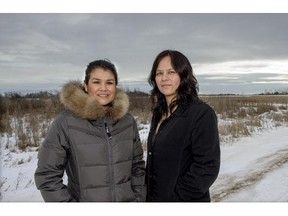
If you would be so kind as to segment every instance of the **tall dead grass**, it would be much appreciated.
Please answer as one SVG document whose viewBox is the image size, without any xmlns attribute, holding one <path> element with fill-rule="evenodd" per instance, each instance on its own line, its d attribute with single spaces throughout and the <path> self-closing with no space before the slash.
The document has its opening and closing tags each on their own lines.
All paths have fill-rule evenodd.
<svg viewBox="0 0 288 216">
<path fill-rule="evenodd" d="M 218 116 L 220 140 L 222 144 L 230 143 L 244 136 L 249 136 L 259 131 L 263 131 L 274 127 L 287 126 L 288 120 L 288 96 L 271 96 L 260 95 L 258 96 L 202 96 L 201 99 L 213 107 Z M 7 138 L 5 145 L 8 147 L 14 144 L 12 137 L 16 138 L 15 145 L 24 150 L 28 147 L 36 147 L 40 146 L 47 133 L 50 125 L 54 118 L 63 108 L 59 101 L 58 94 L 46 94 L 35 96 L 22 96 L 15 93 L 11 93 L 0 97 L 0 133 Z M 151 112 L 151 107 L 148 95 L 142 92 L 133 91 L 135 92 L 127 92 L 130 99 L 130 111 L 136 118 L 140 131 L 143 125 L 150 123 L 152 115 Z"/>
<path fill-rule="evenodd" d="M 219 127 L 220 141 L 223 143 L 230 143 L 244 136 L 249 136 L 256 132 L 261 131 L 267 130 L 273 127 L 278 127 L 283 125 L 287 126 L 288 120 L 288 95 L 265 95 L 243 96 L 229 96 L 208 96 L 202 97 L 202 100 L 206 102 L 212 106 L 215 110 L 219 118 Z"/>
</svg>

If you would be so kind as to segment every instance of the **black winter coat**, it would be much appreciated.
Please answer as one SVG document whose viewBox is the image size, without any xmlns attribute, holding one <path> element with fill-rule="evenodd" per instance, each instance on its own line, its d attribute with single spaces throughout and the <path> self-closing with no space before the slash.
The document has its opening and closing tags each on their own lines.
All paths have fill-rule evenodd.
<svg viewBox="0 0 288 216">
<path fill-rule="evenodd" d="M 200 101 L 194 101 L 186 105 L 180 105 L 170 117 L 163 121 L 158 130 L 158 134 L 155 134 L 158 123 L 153 115 L 150 132 L 148 138 L 148 151 L 146 171 L 146 183 L 148 188 L 147 201 L 159 201 L 166 202 L 170 201 L 187 202 L 198 201 L 202 202 L 206 201 L 210 201 L 209 189 L 216 179 L 218 175 L 220 166 L 220 155 L 219 138 L 217 122 L 217 117 L 213 109 L 206 104 Z"/>
</svg>

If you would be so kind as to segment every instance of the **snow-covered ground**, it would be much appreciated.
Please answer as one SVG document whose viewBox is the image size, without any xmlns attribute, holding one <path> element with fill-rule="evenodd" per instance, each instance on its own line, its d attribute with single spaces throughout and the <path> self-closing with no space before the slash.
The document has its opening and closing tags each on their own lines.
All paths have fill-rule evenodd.
<svg viewBox="0 0 288 216">
<path fill-rule="evenodd" d="M 215 183 L 211 186 L 211 195 L 214 201 L 218 201 L 227 202 L 231 201 L 236 202 L 283 202 L 288 201 L 288 127 L 281 127 L 275 129 L 257 134 L 251 137 L 245 137 L 229 146 L 221 145 L 221 166 L 219 176 Z"/>
<path fill-rule="evenodd" d="M 288 202 L 288 127 L 279 127 L 244 138 L 232 144 L 221 145 L 221 168 L 218 178 L 211 188 L 211 195 L 213 202 Z M 43 202 L 40 192 L 36 189 L 33 176 L 37 165 L 37 152 L 33 150 L 22 152 L 4 148 L 5 139 L 1 137 L 1 196 L 2 202 Z M 146 140 L 149 127 L 147 126 L 140 131 L 141 140 Z"/>
</svg>

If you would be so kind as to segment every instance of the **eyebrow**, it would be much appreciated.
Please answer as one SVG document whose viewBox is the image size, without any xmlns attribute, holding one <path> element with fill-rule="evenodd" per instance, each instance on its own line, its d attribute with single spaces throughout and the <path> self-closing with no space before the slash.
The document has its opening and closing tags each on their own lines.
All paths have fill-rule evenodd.
<svg viewBox="0 0 288 216">
<path fill-rule="evenodd" d="M 159 71 L 166 71 L 164 70 L 168 71 L 172 71 L 170 70 L 176 71 L 172 68 L 168 68 L 170 69 L 166 69 L 158 70 L 160 69 L 156 70 L 156 72 Z"/>
<path fill-rule="evenodd" d="M 106 79 L 108 80 L 97 78 L 91 78 L 91 80 L 95 80 L 99 81 L 97 80 L 102 81 L 100 80 L 109 81 L 115 81 L 115 79 Z"/>
</svg>

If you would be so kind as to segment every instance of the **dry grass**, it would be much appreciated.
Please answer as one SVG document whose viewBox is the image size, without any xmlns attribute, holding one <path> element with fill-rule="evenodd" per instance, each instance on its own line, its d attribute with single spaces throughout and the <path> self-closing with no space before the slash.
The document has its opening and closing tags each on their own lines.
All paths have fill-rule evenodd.
<svg viewBox="0 0 288 216">
<path fill-rule="evenodd" d="M 261 95 L 257 96 L 206 96 L 201 98 L 213 107 L 218 115 L 220 120 L 219 123 L 219 129 L 220 139 L 222 143 L 230 143 L 243 136 L 249 136 L 257 131 L 261 131 L 269 129 L 271 127 L 278 127 L 283 125 L 287 125 L 288 121 L 288 112 L 287 108 L 288 104 L 288 96 L 284 96 L 270 95 L 268 96 Z"/>
<path fill-rule="evenodd" d="M 262 95 L 260 96 L 204 96 L 200 98 L 213 107 L 218 116 L 220 140 L 222 144 L 230 143 L 244 136 L 249 136 L 256 132 L 266 130 L 271 127 L 286 126 L 288 122 L 288 96 L 266 96 Z M 57 95 L 53 95 L 37 98 L 28 98 L 13 94 L 0 97 L 0 108 L 1 113 L 0 117 L 1 123 L 0 125 L 1 133 L 7 136 L 7 141 L 6 146 L 10 145 L 10 138 L 14 135 L 17 139 L 17 147 L 24 150 L 29 146 L 40 146 L 42 141 L 46 135 L 49 127 L 54 118 L 63 108 L 60 103 Z M 140 92 L 128 92 L 130 100 L 130 111 L 136 118 L 140 129 L 141 125 L 150 123 L 151 117 L 150 103 L 148 94 Z M 144 148 L 147 143 L 143 143 Z"/>
</svg>

